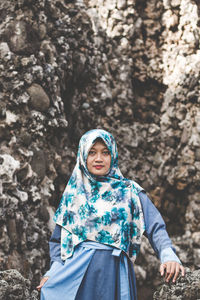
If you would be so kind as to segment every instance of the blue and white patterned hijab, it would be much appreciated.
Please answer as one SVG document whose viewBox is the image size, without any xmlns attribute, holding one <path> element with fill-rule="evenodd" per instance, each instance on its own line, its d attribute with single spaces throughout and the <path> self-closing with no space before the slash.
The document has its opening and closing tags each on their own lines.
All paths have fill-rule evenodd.
<svg viewBox="0 0 200 300">
<path fill-rule="evenodd" d="M 72 255 L 75 246 L 85 240 L 90 240 L 114 246 L 126 252 L 129 257 L 134 261 L 139 250 L 141 241 L 141 237 L 144 231 L 144 220 L 141 205 L 138 194 L 142 189 L 136 182 L 124 178 L 119 169 L 118 164 L 118 153 L 116 143 L 112 135 L 107 131 L 100 129 L 95 129 L 89 131 L 82 136 L 79 145 L 76 165 L 69 181 L 65 189 L 59 206 L 55 214 L 54 220 L 58 225 L 62 226 L 61 235 L 61 258 L 64 260 Z M 99 138 L 103 140 L 111 155 L 111 163 L 109 173 L 103 176 L 95 176 L 90 173 L 87 168 L 87 157 L 91 148 Z"/>
</svg>

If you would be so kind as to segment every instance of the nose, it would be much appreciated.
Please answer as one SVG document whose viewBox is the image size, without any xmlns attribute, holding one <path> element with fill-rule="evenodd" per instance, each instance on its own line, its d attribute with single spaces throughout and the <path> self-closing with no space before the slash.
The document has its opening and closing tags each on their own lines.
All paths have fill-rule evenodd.
<svg viewBox="0 0 200 300">
<path fill-rule="evenodd" d="M 102 157 L 101 153 L 97 153 L 96 155 L 96 159 L 95 159 L 97 162 L 102 161 Z"/>
</svg>

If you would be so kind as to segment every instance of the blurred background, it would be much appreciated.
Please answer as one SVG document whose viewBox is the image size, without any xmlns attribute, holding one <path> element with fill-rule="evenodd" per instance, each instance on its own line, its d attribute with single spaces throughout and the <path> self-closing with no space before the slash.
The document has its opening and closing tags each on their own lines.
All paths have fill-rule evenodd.
<svg viewBox="0 0 200 300">
<path fill-rule="evenodd" d="M 38 283 L 40 278 L 49 267 L 48 241 L 54 226 L 52 219 L 75 163 L 79 137 L 89 129 L 104 128 L 113 134 L 118 144 L 120 168 L 124 176 L 136 180 L 146 191 L 165 219 L 169 234 L 184 265 L 194 270 L 200 268 L 200 146 L 200 15 L 200 5 L 198 0 L 81 0 L 77 1 L 57 0 L 0 0 L 0 215 L 0 270 L 17 269 L 26 278 L 31 280 L 33 289 Z M 136 262 L 137 285 L 140 300 L 152 300 L 152 293 L 161 282 L 159 271 L 159 262 L 144 237 L 140 255 Z"/>
</svg>

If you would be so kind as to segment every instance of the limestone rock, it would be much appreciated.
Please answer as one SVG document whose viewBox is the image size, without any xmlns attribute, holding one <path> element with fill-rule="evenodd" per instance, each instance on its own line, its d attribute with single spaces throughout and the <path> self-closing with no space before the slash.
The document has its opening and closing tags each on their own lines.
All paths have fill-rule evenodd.
<svg viewBox="0 0 200 300">
<path fill-rule="evenodd" d="M 30 54 L 37 50 L 39 44 L 38 41 L 38 35 L 34 28 L 28 23 L 26 21 L 22 20 L 16 20 L 12 22 L 11 22 L 6 30 L 6 32 L 8 43 L 12 52 L 19 54 Z"/>
<path fill-rule="evenodd" d="M 43 88 L 39 85 L 35 83 L 36 84 L 32 84 L 27 90 L 31 98 L 30 103 L 33 108 L 39 111 L 44 112 L 49 108 L 50 102 L 48 95 L 46 93 Z"/>
<path fill-rule="evenodd" d="M 0 156 L 0 176 L 2 177 L 3 181 L 3 186 L 5 183 L 5 185 L 9 184 L 13 185 L 15 182 L 15 177 L 14 177 L 16 170 L 18 170 L 20 166 L 20 165 L 19 161 L 15 160 L 11 155 L 7 154 L 4 154 Z"/>
<path fill-rule="evenodd" d="M 4 271 L 0 271 L 0 299 L 3 300 L 31 300 L 29 299 L 35 300 L 39 299 L 37 291 L 30 292 L 30 282 L 29 280 L 24 278 L 18 271 L 14 269 Z"/>
<path fill-rule="evenodd" d="M 8 44 L 4 42 L 3 42 L 1 43 L 0 44 L 0 56 L 2 59 L 6 57 L 7 55 L 7 58 L 10 54 L 10 50 Z"/>
<path fill-rule="evenodd" d="M 165 283 L 160 287 L 158 291 L 155 292 L 154 295 L 153 299 L 156 300 L 183 300 L 185 299 L 190 300 L 199 299 L 200 295 L 200 271 L 198 270 L 191 272 L 188 268 L 185 277 L 179 277 L 177 280 L 176 284 L 165 284 Z"/>
</svg>

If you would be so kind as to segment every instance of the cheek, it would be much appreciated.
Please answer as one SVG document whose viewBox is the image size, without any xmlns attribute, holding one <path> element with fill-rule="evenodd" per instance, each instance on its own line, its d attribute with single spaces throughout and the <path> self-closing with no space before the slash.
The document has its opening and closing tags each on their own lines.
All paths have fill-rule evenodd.
<svg viewBox="0 0 200 300">
<path fill-rule="evenodd" d="M 108 170 L 110 168 L 111 164 L 111 158 L 110 156 L 107 160 L 107 164 Z"/>
<path fill-rule="evenodd" d="M 88 170 L 90 167 L 92 159 L 89 157 L 88 156 L 86 163 Z"/>
</svg>

